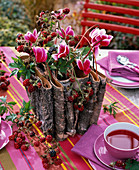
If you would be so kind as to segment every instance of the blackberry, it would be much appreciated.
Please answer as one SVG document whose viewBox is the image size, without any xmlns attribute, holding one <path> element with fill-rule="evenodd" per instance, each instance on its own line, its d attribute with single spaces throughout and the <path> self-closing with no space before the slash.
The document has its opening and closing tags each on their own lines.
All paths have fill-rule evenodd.
<svg viewBox="0 0 139 170">
<path fill-rule="evenodd" d="M 57 49 L 54 47 L 50 47 L 48 51 L 51 56 L 52 54 L 57 52 Z"/>
<path fill-rule="evenodd" d="M 56 155 L 56 151 L 52 150 L 49 152 L 50 157 L 55 157 Z"/>
<path fill-rule="evenodd" d="M 30 137 L 36 136 L 35 135 L 35 134 L 32 130 L 30 133 Z"/>
</svg>

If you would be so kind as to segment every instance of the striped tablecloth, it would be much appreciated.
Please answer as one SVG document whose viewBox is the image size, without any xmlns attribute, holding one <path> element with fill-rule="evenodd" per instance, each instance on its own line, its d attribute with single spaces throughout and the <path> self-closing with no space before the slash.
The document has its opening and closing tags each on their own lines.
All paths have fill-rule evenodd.
<svg viewBox="0 0 139 170">
<path fill-rule="evenodd" d="M 104 113 L 102 109 L 101 110 L 98 122 L 98 125 L 103 126 L 107 126 L 113 123 L 123 121 L 132 123 L 138 126 L 139 126 L 139 107 L 135 106 L 132 102 L 117 90 L 114 88 L 109 84 L 107 84 L 103 104 L 109 104 L 115 101 L 118 102 L 117 105 L 120 109 L 115 118 L 111 115 Z M 30 147 L 28 151 L 24 151 L 21 149 L 16 150 L 14 147 L 12 142 L 9 142 L 7 146 L 1 150 L 0 151 L 0 166 L 1 164 L 0 170 L 2 169 L 9 170 L 42 170 L 44 169 L 42 165 L 40 157 L 38 155 L 33 147 Z M 86 170 L 93 169 L 85 158 L 77 155 L 75 153 L 71 152 L 71 150 L 81 137 L 80 135 L 74 135 L 76 136 L 67 138 L 67 140 L 60 142 L 60 148 L 61 152 L 59 156 L 62 160 L 63 162 L 60 167 L 56 168 L 58 169 L 71 170 Z M 24 87 L 20 81 L 15 77 L 17 76 L 14 76 L 10 78 L 11 85 L 8 88 L 7 92 L 1 91 L 0 92 L 0 96 L 4 96 L 7 95 L 8 101 L 15 101 L 17 104 L 14 109 L 18 111 L 20 107 L 21 109 L 23 98 L 26 102 L 27 101 L 29 100 Z M 9 47 L 0 47 L 0 51 L 2 50 L 6 56 L 6 60 L 7 64 L 14 61 L 10 58 L 15 56 L 15 54 L 13 50 Z M 1 68 L 10 73 L 11 71 L 5 63 L 3 63 Z M 40 132 L 38 128 L 37 130 L 41 135 L 41 130 Z"/>
</svg>

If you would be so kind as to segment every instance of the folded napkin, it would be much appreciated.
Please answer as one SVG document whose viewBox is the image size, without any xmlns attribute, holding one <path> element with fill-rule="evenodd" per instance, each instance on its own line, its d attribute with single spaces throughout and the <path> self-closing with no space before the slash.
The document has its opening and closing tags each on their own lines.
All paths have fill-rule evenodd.
<svg viewBox="0 0 139 170">
<path fill-rule="evenodd" d="M 120 63 L 117 62 L 117 56 L 120 55 L 127 56 L 125 57 L 129 58 L 129 61 L 137 64 L 138 66 L 139 64 L 139 51 L 129 51 L 131 52 L 127 51 L 125 52 L 113 51 L 109 51 L 108 56 L 101 59 L 96 62 L 104 69 L 108 71 L 111 76 L 118 76 L 126 78 L 133 81 L 139 81 L 139 74 L 135 72 L 135 71 L 128 67 L 120 64 Z"/>
<path fill-rule="evenodd" d="M 102 133 L 103 133 L 103 129 L 100 126 L 93 124 L 88 130 L 75 145 L 72 149 L 71 151 L 90 160 L 91 160 L 91 162 L 94 166 L 96 170 L 108 170 L 111 169 L 107 167 L 100 162 L 95 155 L 94 150 L 93 152 L 94 143 L 97 137 Z"/>
</svg>

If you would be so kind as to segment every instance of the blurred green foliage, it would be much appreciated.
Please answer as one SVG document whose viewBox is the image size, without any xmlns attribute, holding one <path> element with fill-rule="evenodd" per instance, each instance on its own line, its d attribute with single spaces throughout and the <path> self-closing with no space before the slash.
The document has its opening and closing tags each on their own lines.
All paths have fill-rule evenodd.
<svg viewBox="0 0 139 170">
<path fill-rule="evenodd" d="M 0 3 L 0 46 L 15 46 L 16 44 L 16 35 L 19 33 L 23 33 L 23 34 L 30 30 L 30 21 L 26 13 L 26 11 L 24 7 L 20 2 L 19 0 L 1 0 Z"/>
</svg>

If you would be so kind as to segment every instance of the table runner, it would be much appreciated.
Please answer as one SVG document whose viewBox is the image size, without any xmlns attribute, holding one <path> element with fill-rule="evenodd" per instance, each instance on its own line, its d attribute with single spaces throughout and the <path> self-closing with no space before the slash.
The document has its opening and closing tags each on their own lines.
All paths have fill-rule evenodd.
<svg viewBox="0 0 139 170">
<path fill-rule="evenodd" d="M 104 115 L 103 109 L 101 109 L 100 116 L 99 115 L 98 125 L 103 126 L 103 125 L 107 126 L 113 123 L 123 121 L 132 123 L 138 126 L 139 126 L 139 107 L 135 106 L 132 102 L 117 90 L 109 84 L 107 84 L 103 104 L 109 104 L 114 101 L 118 102 L 117 104 L 120 108 L 117 114 L 115 120 L 113 116 L 106 113 Z M 29 150 L 25 151 L 20 150 L 22 149 L 16 150 L 14 147 L 12 142 L 9 142 L 7 146 L 0 151 L 0 163 L 4 170 L 13 170 L 17 169 L 24 170 L 42 170 L 44 169 L 42 165 L 41 160 L 33 147 L 30 146 Z M 82 136 L 78 135 L 73 136 L 75 137 L 68 137 L 65 141 L 59 142 L 60 144 L 60 148 L 61 152 L 59 156 L 62 159 L 63 163 L 62 163 L 60 168 L 58 169 L 71 170 L 86 170 L 93 169 L 85 158 L 79 156 L 74 153 L 71 152 L 71 150 L 80 138 Z M 22 82 L 17 79 L 15 75 L 9 79 L 11 83 L 9 86 L 7 92 L 1 91 L 0 92 L 0 96 L 5 95 L 3 96 L 7 95 L 8 101 L 14 101 L 18 104 L 13 108 L 18 111 L 20 107 L 21 109 L 23 98 L 26 102 L 29 100 L 24 87 L 22 84 Z M 6 56 L 6 61 L 8 65 L 12 61 L 11 57 L 15 57 L 15 54 L 13 50 L 9 47 L 0 47 L 0 51 L 2 50 Z M 1 69 L 7 70 L 9 75 L 11 71 L 5 63 L 3 63 Z M 39 133 L 42 134 L 41 133 L 38 128 Z"/>
</svg>

